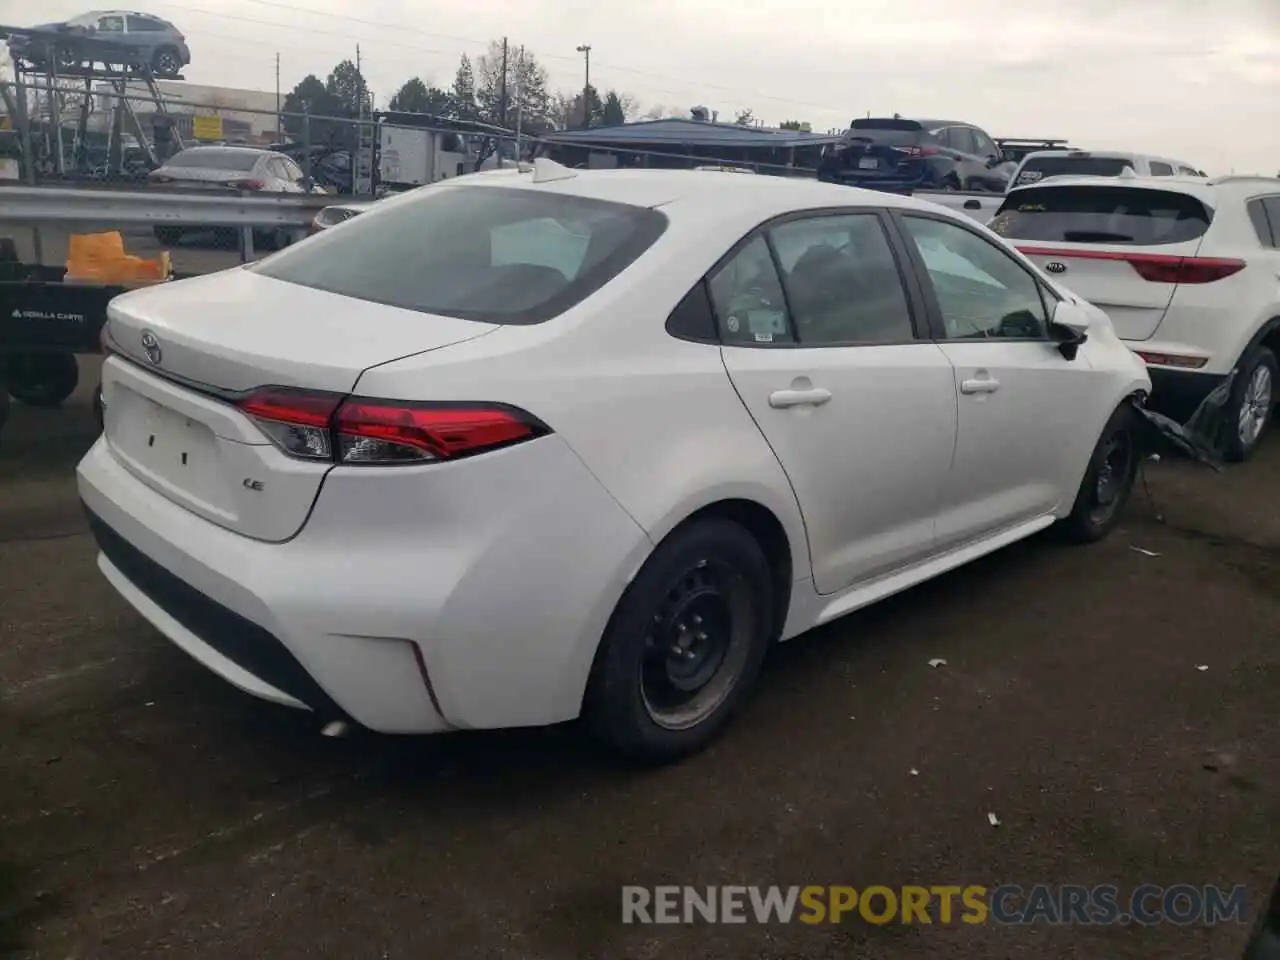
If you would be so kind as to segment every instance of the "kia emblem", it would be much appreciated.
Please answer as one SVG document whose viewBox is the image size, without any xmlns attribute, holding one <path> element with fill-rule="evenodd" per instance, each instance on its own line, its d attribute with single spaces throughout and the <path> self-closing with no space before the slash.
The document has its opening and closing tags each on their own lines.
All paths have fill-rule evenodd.
<svg viewBox="0 0 1280 960">
<path fill-rule="evenodd" d="M 147 330 L 141 334 L 141 344 L 148 361 L 154 365 L 160 364 L 162 357 L 162 353 L 158 339 L 155 336 L 151 331 Z"/>
<path fill-rule="evenodd" d="M 1061 274 L 1066 272 L 1067 268 L 1066 264 L 1059 261 L 1053 261 L 1046 264 L 1045 270 L 1052 274 Z"/>
</svg>

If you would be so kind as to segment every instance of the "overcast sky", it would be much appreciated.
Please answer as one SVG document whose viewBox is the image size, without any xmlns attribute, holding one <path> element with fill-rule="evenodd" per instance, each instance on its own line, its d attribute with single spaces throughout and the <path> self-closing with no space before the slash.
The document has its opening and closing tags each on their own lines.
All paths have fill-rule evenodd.
<svg viewBox="0 0 1280 960">
<path fill-rule="evenodd" d="M 275 84 L 275 54 L 279 51 L 285 91 L 309 71 L 322 76 L 359 43 L 366 76 L 381 105 L 411 75 L 441 86 L 450 85 L 460 53 L 481 54 L 488 40 L 504 36 L 536 53 L 557 89 L 581 88 L 584 71 L 578 44 L 592 45 L 592 83 L 631 94 L 646 108 L 660 103 L 680 112 L 702 103 L 728 117 L 748 106 L 763 121 L 809 120 L 816 130 L 846 126 L 853 115 L 897 113 L 971 121 L 995 136 L 1061 137 L 1088 148 L 1123 148 L 1175 156 L 1214 172 L 1280 172 L 1280 0 L 1068 0 L 1020 5 L 1006 0 L 856 0 L 845 5 L 798 0 L 635 0 L 215 0 L 131 0 L 131 7 L 154 12 L 179 24 L 193 49 L 190 81 L 272 90 Z M 0 0 L 0 23 L 21 25 L 83 13 L 87 6 L 66 0 Z"/>
</svg>

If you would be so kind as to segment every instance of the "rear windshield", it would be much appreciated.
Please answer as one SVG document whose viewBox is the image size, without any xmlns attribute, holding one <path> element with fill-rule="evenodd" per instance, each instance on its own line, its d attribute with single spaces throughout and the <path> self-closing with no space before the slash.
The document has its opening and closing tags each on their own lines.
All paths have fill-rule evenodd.
<svg viewBox="0 0 1280 960">
<path fill-rule="evenodd" d="M 560 314 L 600 288 L 643 254 L 666 229 L 667 217 L 653 209 L 513 187 L 449 186 L 426 187 L 415 195 L 381 204 L 344 224 L 341 230 L 327 231 L 260 262 L 253 269 L 269 277 L 354 298 L 427 313 L 500 324 L 534 324 Z"/>
<path fill-rule="evenodd" d="M 165 165 L 171 168 L 196 168 L 215 169 L 240 172 L 248 172 L 253 168 L 262 155 L 256 152 L 240 150 L 222 150 L 211 148 L 183 151 L 170 158 Z"/>
<path fill-rule="evenodd" d="M 1018 173 L 1016 185 L 1032 183 L 1051 176 L 1066 175 L 1114 177 L 1119 175 L 1125 168 L 1133 169 L 1132 161 L 1122 158 L 1088 157 L 1063 156 L 1034 158 L 1027 161 Z"/>
<path fill-rule="evenodd" d="M 926 133 L 918 121 L 894 119 L 875 119 L 864 118 L 854 120 L 845 136 L 846 143 L 871 143 L 895 146 L 918 144 Z"/>
<path fill-rule="evenodd" d="M 1205 233 L 1212 218 L 1211 211 L 1196 198 L 1172 191 L 1099 185 L 1048 186 L 1021 188 L 1008 195 L 997 214 L 988 225 L 995 232 L 1010 239 L 1076 243 L 1152 245 L 1179 243 L 1197 239 Z"/>
</svg>

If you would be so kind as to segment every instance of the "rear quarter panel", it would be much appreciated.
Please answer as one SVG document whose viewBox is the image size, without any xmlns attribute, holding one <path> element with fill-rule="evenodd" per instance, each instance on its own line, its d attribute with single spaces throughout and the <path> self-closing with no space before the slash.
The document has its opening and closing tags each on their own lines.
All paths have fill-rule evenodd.
<svg viewBox="0 0 1280 960">
<path fill-rule="evenodd" d="M 750 499 L 773 512 L 788 536 L 795 579 L 809 577 L 807 542 L 797 503 L 782 468 L 738 397 L 725 370 L 718 345 L 678 340 L 665 331 L 666 318 L 691 287 L 735 241 L 768 216 L 721 211 L 713 220 L 673 211 L 668 231 L 649 252 L 608 285 L 564 315 L 536 326 L 506 326 L 480 341 L 416 356 L 366 371 L 356 386 L 361 393 L 410 399 L 486 400 L 514 404 L 540 417 L 565 440 L 608 491 L 655 543 L 700 508 L 724 499 Z"/>
</svg>

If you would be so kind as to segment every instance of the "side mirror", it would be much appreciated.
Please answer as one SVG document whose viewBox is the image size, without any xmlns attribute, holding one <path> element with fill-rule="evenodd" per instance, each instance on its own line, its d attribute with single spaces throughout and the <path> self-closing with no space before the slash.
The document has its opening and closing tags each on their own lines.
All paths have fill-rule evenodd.
<svg viewBox="0 0 1280 960">
<path fill-rule="evenodd" d="M 989 169 L 993 169 L 998 166 L 1003 162 L 999 155 L 992 155 L 987 158 L 986 163 L 986 167 Z"/>
<path fill-rule="evenodd" d="M 1050 321 L 1050 334 L 1057 342 L 1060 353 L 1069 361 L 1075 359 L 1079 348 L 1086 340 L 1091 323 L 1087 311 L 1080 305 L 1063 299 L 1055 304 Z"/>
</svg>

